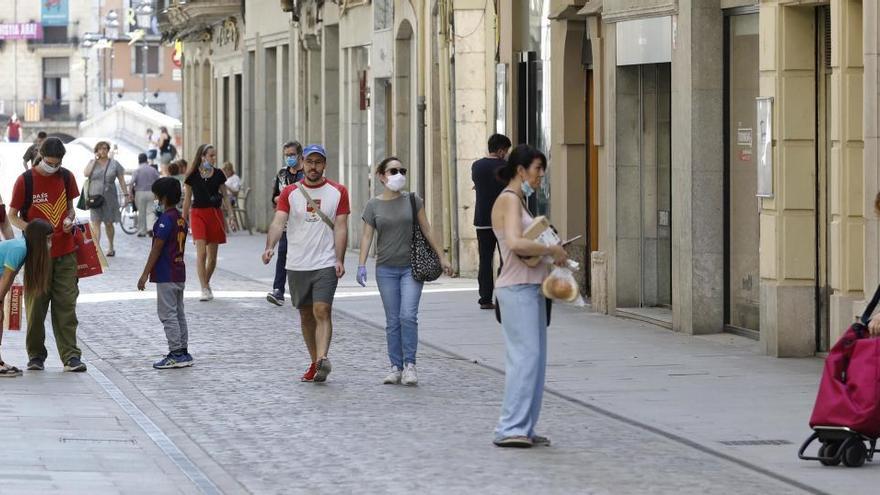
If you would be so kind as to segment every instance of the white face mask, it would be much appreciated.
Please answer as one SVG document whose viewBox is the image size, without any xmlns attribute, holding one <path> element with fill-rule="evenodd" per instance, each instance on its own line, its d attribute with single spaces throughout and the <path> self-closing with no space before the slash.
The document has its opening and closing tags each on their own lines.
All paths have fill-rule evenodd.
<svg viewBox="0 0 880 495">
<path fill-rule="evenodd" d="M 45 163 L 41 162 L 38 166 L 43 173 L 48 174 L 53 174 L 57 172 L 59 168 L 51 166 Z"/>
<path fill-rule="evenodd" d="M 390 190 L 395 192 L 399 191 L 404 187 L 406 183 L 406 179 L 405 175 L 399 173 L 394 175 L 387 177 L 386 182 L 386 187 Z"/>
</svg>

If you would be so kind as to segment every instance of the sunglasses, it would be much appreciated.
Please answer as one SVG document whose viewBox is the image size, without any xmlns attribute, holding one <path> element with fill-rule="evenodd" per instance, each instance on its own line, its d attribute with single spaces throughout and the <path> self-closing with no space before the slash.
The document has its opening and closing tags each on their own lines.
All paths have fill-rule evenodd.
<svg viewBox="0 0 880 495">
<path fill-rule="evenodd" d="M 407 169 L 405 168 L 390 168 L 388 169 L 387 170 L 387 174 L 393 176 L 393 175 L 397 175 L 399 172 L 402 176 L 407 174 Z"/>
</svg>

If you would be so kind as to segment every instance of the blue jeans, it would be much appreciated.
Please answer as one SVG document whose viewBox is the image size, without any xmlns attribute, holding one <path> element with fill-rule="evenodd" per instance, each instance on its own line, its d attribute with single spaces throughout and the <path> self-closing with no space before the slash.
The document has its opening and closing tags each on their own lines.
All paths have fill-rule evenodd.
<svg viewBox="0 0 880 495">
<path fill-rule="evenodd" d="M 273 291 L 277 297 L 284 298 L 285 286 L 287 279 L 286 261 L 287 255 L 287 248 L 288 244 L 287 237 L 287 233 L 285 230 L 282 234 L 277 246 L 277 254 L 275 276 L 273 284 Z"/>
<path fill-rule="evenodd" d="M 376 269 L 376 279 L 386 316 L 386 335 L 389 359 L 392 365 L 402 369 L 405 363 L 415 364 L 418 341 L 418 308 L 424 283 L 413 280 L 410 266 L 401 267 L 378 265 Z"/>
<path fill-rule="evenodd" d="M 505 377 L 505 390 L 501 415 L 495 431 L 496 439 L 512 436 L 522 436 L 533 437 L 540 413 L 544 389 L 547 347 L 546 304 L 539 284 L 521 284 L 496 289 L 506 346 Z"/>
</svg>

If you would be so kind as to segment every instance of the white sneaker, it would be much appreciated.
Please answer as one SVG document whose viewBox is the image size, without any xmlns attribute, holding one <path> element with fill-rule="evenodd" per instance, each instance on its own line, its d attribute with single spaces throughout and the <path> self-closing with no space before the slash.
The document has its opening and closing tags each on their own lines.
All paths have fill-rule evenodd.
<svg viewBox="0 0 880 495">
<path fill-rule="evenodd" d="M 213 296 L 210 290 L 210 288 L 204 287 L 201 290 L 201 295 L 199 299 L 201 301 L 209 301 L 213 299 Z"/>
<path fill-rule="evenodd" d="M 401 373 L 400 369 L 395 366 L 392 366 L 389 373 L 386 376 L 383 382 L 385 384 L 396 384 L 400 383 L 401 379 Z"/>
<path fill-rule="evenodd" d="M 208 300 L 209 301 L 213 300 L 214 298 L 212 290 L 209 286 L 205 289 L 207 290 Z"/>
<path fill-rule="evenodd" d="M 404 369 L 402 373 L 401 382 L 404 385 L 413 386 L 418 384 L 418 378 L 416 368 L 413 363 L 405 363 Z"/>
</svg>

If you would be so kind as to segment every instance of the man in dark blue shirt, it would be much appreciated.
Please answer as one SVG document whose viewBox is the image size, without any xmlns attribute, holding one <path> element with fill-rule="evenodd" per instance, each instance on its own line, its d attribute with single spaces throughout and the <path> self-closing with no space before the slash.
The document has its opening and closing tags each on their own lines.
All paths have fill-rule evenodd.
<svg viewBox="0 0 880 495">
<path fill-rule="evenodd" d="M 302 180 L 304 176 L 302 159 L 303 147 L 298 141 L 292 141 L 284 144 L 282 148 L 282 167 L 276 176 L 273 188 L 272 199 L 273 207 L 277 206 L 277 199 L 283 189 L 288 186 Z M 287 234 L 281 236 L 277 248 L 276 273 L 272 291 L 267 294 L 267 301 L 278 306 L 282 306 L 284 302 L 284 295 L 287 278 L 286 266 L 287 244 Z"/>
<path fill-rule="evenodd" d="M 498 169 L 506 164 L 506 159 L 512 144 L 509 138 L 500 134 L 495 134 L 488 139 L 488 155 L 484 158 L 478 160 L 472 164 L 472 179 L 476 193 L 474 220 L 478 241 L 479 261 L 478 279 L 479 287 L 479 304 L 482 309 L 494 309 L 492 298 L 494 287 L 494 270 L 493 261 L 497 240 L 492 230 L 491 219 L 491 213 L 494 202 L 505 186 L 498 178 Z"/>
</svg>

